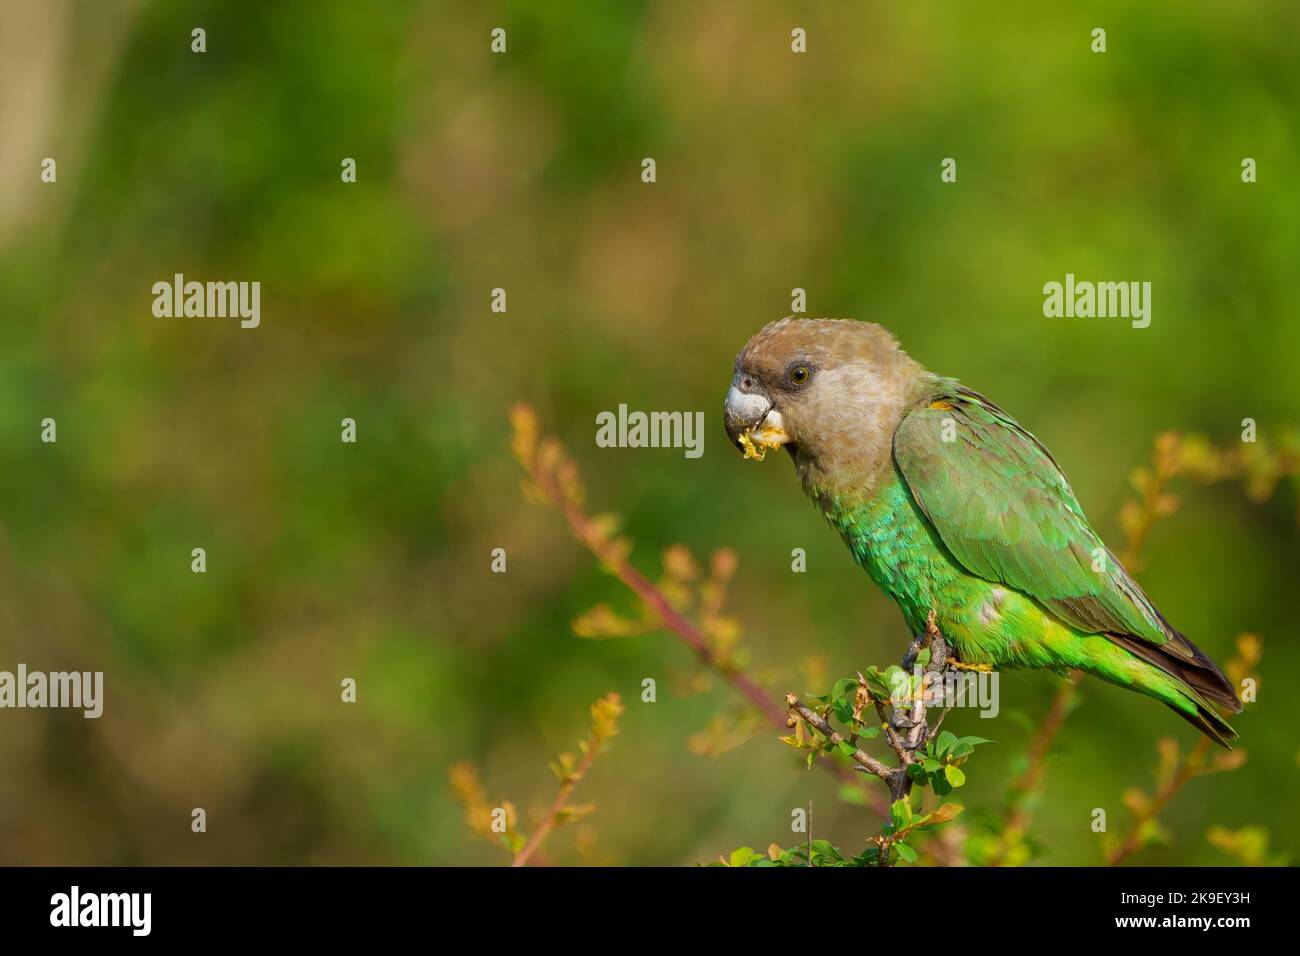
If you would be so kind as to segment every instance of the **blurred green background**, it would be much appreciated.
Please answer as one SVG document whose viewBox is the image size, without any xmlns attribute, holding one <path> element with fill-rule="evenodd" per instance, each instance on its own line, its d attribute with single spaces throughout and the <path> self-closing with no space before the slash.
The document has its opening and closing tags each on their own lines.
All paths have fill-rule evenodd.
<svg viewBox="0 0 1300 956">
<path fill-rule="evenodd" d="M 633 607 L 546 510 L 525 503 L 507 446 L 509 405 L 529 401 L 584 468 L 594 509 L 621 512 L 649 574 L 666 545 L 737 549 L 734 595 L 756 671 L 776 692 L 809 690 L 799 668 L 823 654 L 830 679 L 900 656 L 905 625 L 803 498 L 785 460 L 743 466 L 722 435 L 720 408 L 736 350 L 805 287 L 810 313 L 881 321 L 924 363 L 992 396 L 1053 448 L 1098 529 L 1115 545 L 1128 476 L 1162 428 L 1197 430 L 1230 443 L 1248 415 L 1268 430 L 1300 419 L 1297 314 L 1300 9 L 1293 3 L 1089 4 L 1085 12 L 1025 3 L 566 2 L 4 2 L 0 22 L 0 668 L 104 670 L 106 713 L 0 712 L 0 863 L 504 863 L 505 853 L 468 835 L 446 782 L 452 763 L 473 760 L 491 796 L 540 810 L 555 793 L 547 762 L 585 733 L 590 701 L 613 689 L 628 703 L 622 731 L 576 795 L 599 809 L 545 845 L 553 863 L 691 864 L 743 845 L 791 844 L 790 809 L 813 801 L 817 833 L 856 851 L 877 823 L 766 732 L 714 758 L 692 754 L 687 741 L 736 702 L 723 685 L 686 696 L 694 662 L 669 635 L 599 642 L 573 636 L 571 618 L 597 602 Z M 1181 511 L 1156 527 L 1139 578 L 1167 616 L 1220 661 L 1243 629 L 1265 638 L 1260 700 L 1237 724 L 1250 760 L 1242 771 L 1193 782 L 1163 817 L 1174 841 L 1139 858 L 1154 865 L 1228 863 L 1203 837 L 1207 826 L 1265 826 L 1282 855 L 1298 845 L 1294 594 L 1299 549 L 1293 485 L 1258 506 L 1228 485 L 1188 491 Z M 1154 701 L 1090 681 L 1053 760 L 1036 828 L 1045 863 L 1098 863 L 1093 807 L 1123 826 L 1122 792 L 1150 785 L 1156 739 L 1195 733 Z M 997 721 L 955 711 L 949 725 L 999 741 L 979 754 L 963 804 L 996 804 L 1058 680 L 1032 673 L 1004 677 Z M 153 318 L 151 285 L 174 275 L 262 282 L 262 327 L 243 331 L 233 320 Z M 705 454 L 595 447 L 595 414 L 624 402 L 636 410 L 706 410 Z M 1153 282 L 1153 322 L 1043 318 L 1041 286 L 1065 276 Z M 358 704 L 338 702 L 344 676 L 358 679 Z M 643 677 L 659 680 L 658 703 L 638 702 Z M 190 573 L 190 548 L 207 548 L 208 573 Z M 208 834 L 190 833 L 190 808 L 207 809 Z M 791 548 L 807 549 L 809 573 L 791 574 Z M 958 183 L 939 182 L 944 156 L 958 159 Z M 38 441 L 44 417 L 58 420 L 58 444 Z M 1241 183 L 1242 157 L 1258 160 L 1259 183 Z M 508 53 L 490 54 L 489 32 L 507 29 Z M 339 421 L 357 419 L 358 443 L 340 443 Z M 494 547 L 508 550 L 508 573 L 489 573 Z M 507 314 L 488 310 L 494 287 L 508 290 Z M 340 183 L 342 158 L 357 159 L 358 182 Z M 57 184 L 38 178 L 45 156 L 58 159 Z M 1095 26 L 1108 30 L 1108 53 L 1089 51 Z M 792 28 L 808 31 L 808 53 L 790 52 Z M 192 28 L 207 29 L 207 53 L 190 52 Z M 644 156 L 657 159 L 658 182 L 640 182 Z"/>
</svg>

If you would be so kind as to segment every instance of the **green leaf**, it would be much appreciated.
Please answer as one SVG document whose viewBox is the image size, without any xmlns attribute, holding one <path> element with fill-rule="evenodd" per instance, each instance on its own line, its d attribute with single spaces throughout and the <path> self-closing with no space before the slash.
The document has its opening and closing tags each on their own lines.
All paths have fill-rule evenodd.
<svg viewBox="0 0 1300 956">
<path fill-rule="evenodd" d="M 850 697 L 856 693 L 857 683 L 856 678 L 843 678 L 835 682 L 830 696 L 835 699 L 845 697 L 846 695 Z"/>
<path fill-rule="evenodd" d="M 887 697 L 890 692 L 889 686 L 884 680 L 876 668 L 872 665 L 863 675 L 867 682 L 869 688 L 874 695 Z"/>
<path fill-rule="evenodd" d="M 906 797 L 895 802 L 890 805 L 890 820 L 896 830 L 906 827 L 913 820 L 913 812 L 910 802 Z"/>
<path fill-rule="evenodd" d="M 837 849 L 826 840 L 819 839 L 811 841 L 811 847 L 813 852 L 814 858 L 819 857 L 840 861 L 842 857 Z"/>
<path fill-rule="evenodd" d="M 962 786 L 965 782 L 965 775 L 957 766 L 949 765 L 944 768 L 944 775 L 948 783 L 955 788 Z"/>
<path fill-rule="evenodd" d="M 909 863 L 915 863 L 918 857 L 916 851 L 905 842 L 897 842 L 892 845 L 894 850 L 897 851 L 899 857 Z"/>
<path fill-rule="evenodd" d="M 743 867 L 747 865 L 752 857 L 754 857 L 755 851 L 751 848 L 746 846 L 735 849 L 730 855 L 729 864 L 733 867 Z"/>
<path fill-rule="evenodd" d="M 879 724 L 869 724 L 863 726 L 859 732 L 859 737 L 867 739 L 875 739 L 882 731 L 883 727 Z"/>
<path fill-rule="evenodd" d="M 850 757 L 856 752 L 856 748 L 846 740 L 841 740 L 838 746 L 838 750 L 843 754 Z"/>
<path fill-rule="evenodd" d="M 958 738 L 950 732 L 945 730 L 941 732 L 936 742 L 936 751 L 941 756 L 947 754 L 952 746 L 957 742 Z"/>
</svg>

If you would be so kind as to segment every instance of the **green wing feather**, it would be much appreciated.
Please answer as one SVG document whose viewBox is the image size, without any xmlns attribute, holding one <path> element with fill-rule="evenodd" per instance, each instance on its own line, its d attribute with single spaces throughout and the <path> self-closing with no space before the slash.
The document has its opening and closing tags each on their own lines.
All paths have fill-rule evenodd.
<svg viewBox="0 0 1300 956">
<path fill-rule="evenodd" d="M 910 412 L 897 429 L 893 444 L 895 460 L 914 498 L 955 558 L 973 575 L 1012 587 L 1036 599 L 1062 620 L 1084 632 L 1133 636 L 1191 662 L 1198 653 L 1167 623 L 1090 526 L 1059 466 L 1038 440 L 989 400 L 952 382 Z M 945 422 L 951 439 L 945 442 Z"/>
<path fill-rule="evenodd" d="M 991 401 L 946 379 L 938 391 L 905 415 L 892 441 L 895 461 L 913 497 L 955 559 L 973 575 L 1011 587 L 1033 598 L 1057 617 L 1082 632 L 1101 635 L 1179 681 L 1192 697 L 1188 706 L 1170 706 L 1224 747 L 1235 734 L 1206 700 L 1238 713 L 1243 708 L 1232 685 L 1213 661 L 1167 622 L 1090 526 L 1059 466 L 1040 442 Z"/>
</svg>

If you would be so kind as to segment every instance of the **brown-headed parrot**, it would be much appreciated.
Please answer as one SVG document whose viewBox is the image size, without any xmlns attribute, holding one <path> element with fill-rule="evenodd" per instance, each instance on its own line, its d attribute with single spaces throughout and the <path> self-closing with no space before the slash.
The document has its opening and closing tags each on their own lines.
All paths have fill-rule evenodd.
<svg viewBox="0 0 1300 956">
<path fill-rule="evenodd" d="M 901 609 L 913 634 L 922 635 L 930 617 L 966 667 L 1077 669 L 1160 700 L 1222 746 L 1237 736 L 1215 708 L 1239 713 L 1242 704 L 1219 667 L 1169 623 L 1093 530 L 1055 459 L 1042 443 L 993 402 L 950 378 L 931 373 L 901 350 L 893 336 L 876 324 L 849 320 L 787 318 L 767 325 L 740 351 L 724 406 L 728 437 L 750 457 L 762 457 L 767 448 L 786 447 L 803 488 L 873 580 Z"/>
</svg>

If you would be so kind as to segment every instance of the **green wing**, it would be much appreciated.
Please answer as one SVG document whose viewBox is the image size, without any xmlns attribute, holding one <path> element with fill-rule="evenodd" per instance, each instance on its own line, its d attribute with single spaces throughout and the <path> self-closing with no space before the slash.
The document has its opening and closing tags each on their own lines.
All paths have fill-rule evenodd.
<svg viewBox="0 0 1300 956">
<path fill-rule="evenodd" d="M 1092 529 L 1059 467 L 1039 441 L 988 399 L 952 383 L 913 409 L 896 429 L 893 445 L 895 460 L 913 496 L 951 553 L 972 574 L 1013 588 L 1032 597 L 1064 621 L 1084 632 L 1134 636 L 1178 657 L 1193 660 L 1196 652 L 1164 619 Z"/>
</svg>

